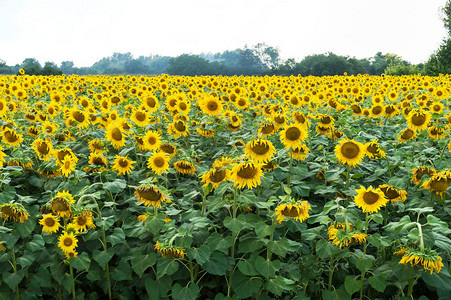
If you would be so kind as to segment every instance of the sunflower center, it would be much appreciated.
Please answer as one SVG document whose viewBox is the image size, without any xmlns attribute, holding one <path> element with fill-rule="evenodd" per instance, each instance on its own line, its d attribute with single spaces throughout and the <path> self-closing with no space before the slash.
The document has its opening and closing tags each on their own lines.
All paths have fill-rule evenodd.
<svg viewBox="0 0 451 300">
<path fill-rule="evenodd" d="M 222 182 L 225 179 L 226 175 L 226 171 L 224 170 L 217 170 L 211 174 L 210 177 L 211 182 L 216 183 Z"/>
<path fill-rule="evenodd" d="M 389 105 L 386 109 L 386 113 L 391 114 L 394 112 L 395 112 L 395 111 L 394 107 L 390 106 Z"/>
<path fill-rule="evenodd" d="M 68 155 L 71 153 L 67 150 L 62 150 L 58 152 L 57 155 L 58 159 L 61 161 L 63 161 L 66 155 Z"/>
<path fill-rule="evenodd" d="M 147 98 L 146 101 L 146 103 L 148 107 L 153 108 L 156 106 L 156 102 L 155 99 L 154 99 L 150 97 L 151 98 Z"/>
<path fill-rule="evenodd" d="M 85 217 L 81 216 L 79 216 L 76 221 L 78 226 L 83 226 L 87 223 L 87 219 Z"/>
<path fill-rule="evenodd" d="M 162 144 L 164 145 L 160 145 L 162 146 L 160 147 L 162 151 L 164 151 L 166 153 L 170 154 L 174 153 L 175 150 L 173 146 L 168 144 Z"/>
<path fill-rule="evenodd" d="M 252 179 L 257 175 L 258 169 L 251 165 L 247 165 L 247 166 L 241 168 L 237 173 L 237 175 L 241 178 L 248 179 Z"/>
<path fill-rule="evenodd" d="M 260 143 L 255 143 L 254 146 L 251 147 L 251 149 L 254 153 L 258 155 L 262 155 L 266 154 L 269 150 L 270 148 L 268 144 L 263 142 L 258 142 Z"/>
<path fill-rule="evenodd" d="M 74 119 L 80 123 L 82 123 L 85 119 L 85 118 L 84 114 L 79 111 L 74 111 L 72 115 Z"/>
<path fill-rule="evenodd" d="M 112 131 L 112 138 L 117 141 L 121 141 L 122 139 L 122 135 L 121 131 L 117 128 L 114 128 Z"/>
<path fill-rule="evenodd" d="M 407 129 L 402 133 L 401 138 L 402 138 L 406 140 L 408 140 L 412 138 L 414 134 L 414 131 L 410 129 Z"/>
<path fill-rule="evenodd" d="M 391 188 L 387 188 L 385 192 L 384 193 L 385 195 L 389 200 L 398 198 L 400 195 L 396 189 Z"/>
<path fill-rule="evenodd" d="M 144 199 L 147 201 L 155 202 L 160 200 L 161 198 L 161 193 L 158 191 L 154 191 L 153 189 L 147 188 L 145 188 L 140 191 L 139 189 L 138 191 L 139 195 Z"/>
<path fill-rule="evenodd" d="M 324 116 L 326 117 L 321 118 L 321 123 L 326 124 L 330 124 L 332 120 L 331 119 L 329 116 Z"/>
<path fill-rule="evenodd" d="M 59 198 L 54 198 L 52 201 L 52 209 L 56 211 L 60 211 L 62 212 L 67 211 L 69 210 L 69 206 L 65 199 L 61 198 L 57 197 Z"/>
<path fill-rule="evenodd" d="M 156 157 L 153 161 L 154 165 L 159 168 L 162 168 L 164 166 L 165 162 L 164 158 L 160 157 Z"/>
<path fill-rule="evenodd" d="M 178 164 L 178 167 L 182 169 L 189 170 L 193 169 L 192 168 L 191 164 L 184 162 L 180 162 L 182 163 Z"/>
<path fill-rule="evenodd" d="M 142 122 L 146 119 L 146 115 L 142 112 L 140 111 L 135 114 L 137 120 L 141 122 Z"/>
<path fill-rule="evenodd" d="M 379 195 L 378 194 L 371 191 L 368 191 L 364 193 L 363 198 L 364 202 L 369 205 L 376 203 L 379 199 Z"/>
<path fill-rule="evenodd" d="M 369 152 L 374 154 L 379 152 L 379 150 L 380 150 L 378 145 L 376 144 L 372 144 L 368 146 L 367 149 Z"/>
<path fill-rule="evenodd" d="M 302 124 L 306 122 L 306 120 L 304 116 L 300 114 L 297 114 L 295 117 L 295 118 L 297 122 Z"/>
<path fill-rule="evenodd" d="M 264 125 L 262 128 L 261 132 L 265 134 L 271 134 L 274 130 L 274 126 L 271 124 L 267 124 L 269 125 Z"/>
<path fill-rule="evenodd" d="M 246 100 L 241 98 L 238 102 L 238 106 L 242 107 L 246 105 Z"/>
<path fill-rule="evenodd" d="M 380 106 L 375 106 L 372 110 L 373 113 L 376 114 L 376 115 L 381 113 L 382 111 L 382 107 Z"/>
<path fill-rule="evenodd" d="M 67 237 L 67 239 L 66 237 L 63 241 L 63 243 L 66 247 L 70 247 L 73 243 L 73 242 L 72 238 Z"/>
<path fill-rule="evenodd" d="M 358 145 L 354 143 L 349 141 L 349 142 L 344 143 L 341 148 L 341 153 L 345 158 L 350 159 L 357 157 L 360 152 L 360 149 Z"/>
<path fill-rule="evenodd" d="M 288 128 L 285 135 L 287 139 L 291 141 L 295 141 L 299 139 L 301 136 L 301 132 L 298 128 L 294 127 L 289 127 L 291 128 Z"/>
<path fill-rule="evenodd" d="M 297 208 L 293 206 L 293 207 L 290 208 L 286 207 L 282 210 L 282 215 L 289 217 L 293 217 L 291 218 L 297 217 L 299 213 L 298 212 Z"/>
<path fill-rule="evenodd" d="M 182 110 L 186 110 L 187 108 L 187 104 L 185 102 L 181 102 L 179 105 L 179 108 Z"/>
<path fill-rule="evenodd" d="M 17 141 L 18 139 L 17 135 L 16 135 L 13 133 L 9 131 L 6 131 L 4 134 L 4 135 L 6 138 L 8 142 L 12 143 Z"/>
<path fill-rule="evenodd" d="M 186 126 L 184 125 L 183 121 L 179 121 L 177 122 L 176 122 L 174 126 L 177 130 L 177 131 L 182 132 L 184 132 L 186 130 Z"/>
<path fill-rule="evenodd" d="M 51 218 L 46 218 L 44 222 L 47 227 L 53 227 L 55 224 L 56 223 L 54 219 L 50 217 Z"/>
<path fill-rule="evenodd" d="M 37 148 L 38 152 L 44 155 L 47 155 L 50 151 L 50 150 L 46 142 L 42 142 L 42 144 L 41 142 Z"/>
<path fill-rule="evenodd" d="M 103 165 L 104 163 L 104 161 L 99 157 L 95 157 L 93 160 L 94 165 Z"/>
<path fill-rule="evenodd" d="M 116 104 L 120 102 L 120 98 L 118 96 L 114 96 L 109 100 L 114 104 Z"/>
<path fill-rule="evenodd" d="M 285 123 L 285 118 L 282 116 L 276 116 L 274 119 L 274 120 L 277 124 L 281 124 Z"/>
<path fill-rule="evenodd" d="M 442 192 L 446 191 L 449 185 L 447 179 L 443 178 L 438 179 L 440 180 L 432 180 L 430 184 L 431 189 L 434 191 L 438 192 Z"/>
<path fill-rule="evenodd" d="M 422 114 L 416 114 L 412 116 L 411 121 L 415 126 L 419 126 L 423 125 L 426 121 L 426 115 Z"/>
<path fill-rule="evenodd" d="M 127 160 L 125 159 L 119 159 L 119 163 L 118 161 L 120 167 L 124 168 L 128 167 L 129 164 Z"/>
</svg>

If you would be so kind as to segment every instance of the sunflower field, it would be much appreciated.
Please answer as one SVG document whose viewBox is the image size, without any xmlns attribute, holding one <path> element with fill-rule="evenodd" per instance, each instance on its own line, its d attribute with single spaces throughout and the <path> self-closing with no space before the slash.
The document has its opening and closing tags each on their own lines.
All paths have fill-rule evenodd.
<svg viewBox="0 0 451 300">
<path fill-rule="evenodd" d="M 451 76 L 428 77 L 414 76 L 247 77 L 183 76 L 22 76 L 0 76 L 0 223 L 0 299 L 388 299 L 451 299 L 451 191 Z"/>
</svg>

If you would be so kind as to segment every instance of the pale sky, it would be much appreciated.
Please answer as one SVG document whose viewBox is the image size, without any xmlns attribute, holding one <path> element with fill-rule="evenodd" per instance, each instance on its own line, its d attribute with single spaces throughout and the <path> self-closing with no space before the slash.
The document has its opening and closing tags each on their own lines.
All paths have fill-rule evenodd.
<svg viewBox="0 0 451 300">
<path fill-rule="evenodd" d="M 0 57 L 9 65 L 20 64 L 25 58 L 34 57 L 42 64 L 49 60 L 58 64 L 65 60 L 73 61 L 77 67 L 90 66 L 103 57 L 110 56 L 115 52 L 131 52 L 134 57 L 153 54 L 176 56 L 184 53 L 195 54 L 210 52 L 215 53 L 254 45 L 260 42 L 279 48 L 283 60 L 292 57 L 299 61 L 307 55 L 325 53 L 330 51 L 336 54 L 360 58 L 371 57 L 377 52 L 394 53 L 413 63 L 425 62 L 446 36 L 439 9 L 445 5 L 446 0 L 275 0 L 167 0 L 163 1 L 109 0 L 0 0 Z"/>
</svg>

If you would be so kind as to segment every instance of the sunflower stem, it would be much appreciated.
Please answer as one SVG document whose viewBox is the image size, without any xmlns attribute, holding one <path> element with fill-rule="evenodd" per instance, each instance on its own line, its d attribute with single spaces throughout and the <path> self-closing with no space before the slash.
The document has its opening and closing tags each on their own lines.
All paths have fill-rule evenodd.
<svg viewBox="0 0 451 300">
<path fill-rule="evenodd" d="M 11 251 L 12 257 L 13 269 L 14 273 L 17 273 L 17 266 L 15 256 L 15 251 L 14 246 L 12 246 Z M 16 299 L 19 300 L 20 300 L 19 286 L 17 284 L 16 289 Z"/>
<path fill-rule="evenodd" d="M 360 295 L 359 299 L 362 300 L 363 298 L 363 285 L 366 271 L 364 269 L 361 274 L 361 282 Z M 369 225 L 368 216 L 368 212 L 366 212 L 365 215 L 365 237 L 367 234 L 368 227 Z M 363 259 L 365 259 L 367 246 L 366 238 L 364 241 L 363 255 Z"/>
<path fill-rule="evenodd" d="M 107 281 L 107 283 L 108 299 L 111 300 L 112 299 L 111 282 L 110 278 L 109 265 L 107 261 L 105 268 L 105 273 Z M 102 243 L 104 251 L 107 252 L 107 245 L 105 229 L 103 223 L 102 223 L 101 227 L 102 233 L 102 237 L 103 243 Z M 101 212 L 96 200 L 93 198 L 97 205 L 97 210 L 99 218 L 102 220 L 102 217 Z"/>
<path fill-rule="evenodd" d="M 70 271 L 70 275 L 72 279 L 72 299 L 74 300 L 76 299 L 75 284 L 75 280 L 73 272 L 73 268 L 71 264 L 69 262 Z"/>
<path fill-rule="evenodd" d="M 412 298 L 412 296 L 413 288 L 416 283 L 418 279 L 418 277 L 414 278 L 413 278 L 409 280 L 409 284 L 407 294 L 407 298 L 413 299 Z"/>
<path fill-rule="evenodd" d="M 289 176 L 287 180 L 287 185 L 289 189 L 290 187 L 292 172 L 293 156 L 293 150 L 294 149 L 290 148 L 290 155 L 289 172 Z"/>
<path fill-rule="evenodd" d="M 444 152 L 448 145 L 448 144 L 451 140 L 447 141 L 449 142 L 445 142 L 444 146 L 441 151 L 440 156 L 440 161 L 444 160 L 443 159 Z"/>
<path fill-rule="evenodd" d="M 334 271 L 334 259 L 332 258 L 330 262 L 329 274 L 328 283 L 328 290 L 331 290 L 332 284 L 333 275 Z"/>
<path fill-rule="evenodd" d="M 424 252 L 424 240 L 422 231 L 422 227 L 420 223 L 417 222 L 416 224 L 418 228 L 419 232 L 420 242 L 420 250 L 423 254 Z"/>
</svg>

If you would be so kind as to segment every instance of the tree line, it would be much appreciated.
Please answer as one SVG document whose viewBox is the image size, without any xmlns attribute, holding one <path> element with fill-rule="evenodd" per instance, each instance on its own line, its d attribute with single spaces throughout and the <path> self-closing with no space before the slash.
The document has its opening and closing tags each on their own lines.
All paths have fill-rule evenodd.
<svg viewBox="0 0 451 300">
<path fill-rule="evenodd" d="M 0 58 L 0 74 L 18 74 L 20 69 L 24 70 L 27 75 L 45 75 L 76 74 L 80 75 L 95 74 L 132 74 L 155 75 L 166 73 L 172 75 L 186 75 L 190 76 L 201 75 L 288 75 L 318 76 L 350 74 L 391 75 L 405 75 L 418 74 L 435 76 L 441 74 L 451 74 L 451 0 L 448 0 L 442 10 L 442 20 L 447 31 L 447 35 L 439 47 L 424 64 L 412 64 L 395 54 L 378 52 L 373 57 L 360 59 L 353 57 L 337 55 L 331 52 L 323 54 L 316 54 L 307 56 L 299 62 L 292 58 L 283 61 L 280 57 L 280 49 L 263 43 L 218 53 L 205 53 L 198 55 L 185 54 L 175 57 L 154 55 L 134 57 L 130 52 L 124 53 L 115 53 L 111 56 L 103 58 L 89 67 L 76 67 L 72 61 L 64 61 L 58 66 L 52 62 L 46 62 L 43 67 L 35 58 L 26 58 L 21 65 L 9 66 Z"/>
</svg>

